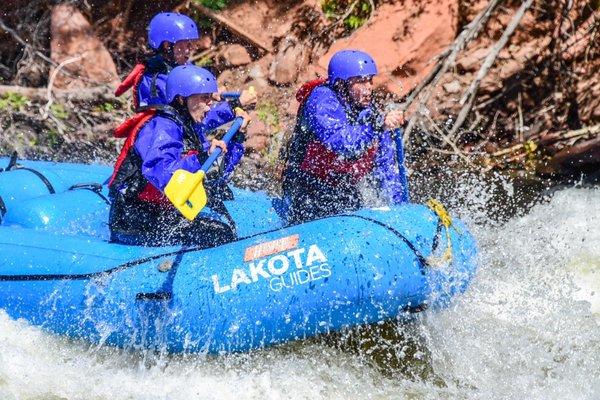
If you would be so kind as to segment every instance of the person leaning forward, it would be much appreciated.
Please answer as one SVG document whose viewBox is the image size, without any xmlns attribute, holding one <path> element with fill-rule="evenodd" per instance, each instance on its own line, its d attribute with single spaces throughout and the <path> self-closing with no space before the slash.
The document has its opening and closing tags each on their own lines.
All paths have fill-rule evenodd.
<svg viewBox="0 0 600 400">
<path fill-rule="evenodd" d="M 235 239 L 235 227 L 222 202 L 223 196 L 227 196 L 226 182 L 243 155 L 242 137 L 235 138 L 228 145 L 216 139 L 208 141 L 206 133 L 240 116 L 244 118 L 243 130 L 249 121 L 248 115 L 240 109 L 232 111 L 227 102 L 214 103 L 212 95 L 218 91 L 216 79 L 208 70 L 191 65 L 177 66 L 167 76 L 165 92 L 168 105 L 140 112 L 123 123 L 115 132 L 115 136 L 128 138 L 115 165 L 113 174 L 109 182 L 109 195 L 112 201 L 109 223 L 111 234 L 111 241 L 126 244 L 154 246 L 165 245 L 195 245 L 203 247 L 215 246 Z M 199 170 L 203 162 L 217 146 L 226 151 L 219 177 L 207 181 L 210 212 L 202 212 L 193 221 L 188 221 L 170 202 L 163 192 L 172 179 L 174 186 L 179 183 L 172 177 L 178 169 L 194 173 Z"/>
<path fill-rule="evenodd" d="M 395 140 L 393 132 L 404 124 L 404 114 L 398 110 L 383 114 L 377 111 L 372 101 L 373 77 L 378 73 L 375 61 L 367 53 L 356 50 L 345 50 L 335 53 L 329 62 L 327 79 L 308 82 L 298 91 L 297 98 L 300 104 L 293 136 L 287 154 L 283 185 L 283 199 L 287 209 L 287 223 L 292 224 L 326 216 L 355 210 L 369 204 L 367 197 L 378 197 L 375 203 L 396 204 L 408 202 L 408 188 L 401 144 L 401 140 Z"/>
</svg>

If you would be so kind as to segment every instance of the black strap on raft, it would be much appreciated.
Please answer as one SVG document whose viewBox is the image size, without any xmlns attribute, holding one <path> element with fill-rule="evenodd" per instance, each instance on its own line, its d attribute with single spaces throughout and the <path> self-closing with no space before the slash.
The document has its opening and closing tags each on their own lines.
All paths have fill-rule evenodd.
<svg viewBox="0 0 600 400">
<path fill-rule="evenodd" d="M 5 214 L 6 214 L 7 210 L 6 205 L 1 196 L 0 197 L 0 221 Z"/>
<path fill-rule="evenodd" d="M 419 263 L 419 268 L 422 274 L 425 275 L 426 269 L 429 265 L 429 264 L 425 256 L 417 249 L 413 243 L 398 231 L 392 227 L 377 220 L 371 218 L 358 215 L 350 214 L 342 214 L 342 216 L 347 217 L 362 219 L 376 224 L 381 226 L 387 229 L 403 241 L 415 255 Z"/>
<path fill-rule="evenodd" d="M 40 281 L 63 280 L 86 280 L 105 277 L 114 273 L 122 271 L 144 263 L 172 256 L 179 256 L 187 253 L 205 249 L 198 246 L 193 246 L 180 249 L 176 251 L 158 254 L 130 261 L 106 270 L 96 272 L 79 274 L 58 274 L 4 275 L 0 274 L 0 282 L 5 281 Z M 420 264 L 420 271 L 425 275 L 425 268 L 428 264 L 425 258 L 419 250 L 405 237 L 395 229 L 379 221 L 367 217 L 349 214 L 342 214 L 320 218 L 322 219 L 345 218 L 357 218 L 372 222 L 390 231 L 400 238 L 415 254 Z M 257 233 L 244 237 L 240 237 L 233 241 L 224 244 L 229 244 L 253 238 L 262 235 L 277 232 L 283 228 L 279 228 Z"/>
<path fill-rule="evenodd" d="M 9 171 L 17 165 L 17 160 L 18 156 L 16 150 L 11 156 L 9 160 L 9 163 L 7 167 L 3 169 L 0 169 L 0 172 L 7 171 Z"/>
<path fill-rule="evenodd" d="M 28 171 L 32 173 L 38 177 L 44 184 L 47 188 L 50 194 L 55 194 L 56 192 L 51 182 L 40 172 L 32 168 L 22 166 L 17 163 L 17 152 L 13 152 L 10 159 L 8 166 L 4 169 L 0 169 L 0 172 L 7 172 L 13 170 L 23 170 Z"/>
<path fill-rule="evenodd" d="M 91 191 L 99 196 L 107 205 L 111 204 L 109 200 L 102 193 L 102 185 L 98 183 L 81 183 L 73 185 L 67 189 L 70 191 L 73 190 L 87 190 Z"/>
<path fill-rule="evenodd" d="M 9 160 L 9 162 L 6 168 L 0 168 L 0 172 L 7 172 L 14 168 L 16 166 L 17 162 L 17 152 L 13 152 Z"/>
<path fill-rule="evenodd" d="M 56 192 L 51 182 L 40 172 L 34 169 L 26 167 L 19 166 L 15 166 L 14 170 L 23 170 L 28 171 L 32 173 L 38 177 L 44 184 L 47 188 L 50 194 L 55 194 Z"/>
</svg>

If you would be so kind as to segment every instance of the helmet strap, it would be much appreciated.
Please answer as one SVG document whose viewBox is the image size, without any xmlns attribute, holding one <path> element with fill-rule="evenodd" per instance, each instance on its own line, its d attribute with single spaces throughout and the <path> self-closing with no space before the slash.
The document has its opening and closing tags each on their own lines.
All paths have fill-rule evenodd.
<svg viewBox="0 0 600 400">
<path fill-rule="evenodd" d="M 174 44 L 169 42 L 163 42 L 161 45 L 160 49 L 158 52 L 163 58 L 169 62 L 174 62 Z"/>
</svg>

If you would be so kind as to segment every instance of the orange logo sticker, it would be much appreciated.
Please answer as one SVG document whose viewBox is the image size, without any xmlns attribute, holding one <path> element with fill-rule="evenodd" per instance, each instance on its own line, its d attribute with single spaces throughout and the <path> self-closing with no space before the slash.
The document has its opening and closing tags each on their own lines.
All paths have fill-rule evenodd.
<svg viewBox="0 0 600 400">
<path fill-rule="evenodd" d="M 244 262 L 248 262 L 251 261 L 288 250 L 293 249 L 298 247 L 299 239 L 299 235 L 297 234 L 263 243 L 246 248 L 244 256 Z"/>
</svg>

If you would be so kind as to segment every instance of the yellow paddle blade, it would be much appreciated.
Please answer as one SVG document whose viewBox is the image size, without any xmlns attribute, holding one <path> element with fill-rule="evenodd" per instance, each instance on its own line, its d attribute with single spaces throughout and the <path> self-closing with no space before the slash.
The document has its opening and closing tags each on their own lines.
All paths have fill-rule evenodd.
<svg viewBox="0 0 600 400">
<path fill-rule="evenodd" d="M 167 197 L 178 210 L 190 221 L 194 219 L 207 204 L 207 198 L 205 189 L 203 185 L 203 181 L 205 174 L 203 170 L 193 173 L 180 169 L 175 172 L 166 186 L 164 192 Z"/>
</svg>

